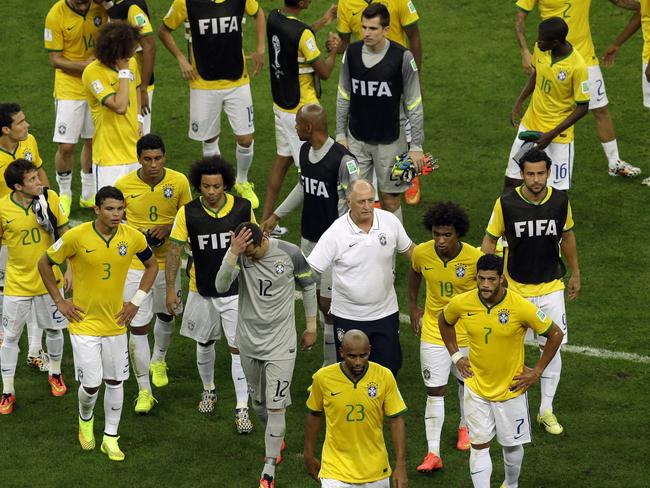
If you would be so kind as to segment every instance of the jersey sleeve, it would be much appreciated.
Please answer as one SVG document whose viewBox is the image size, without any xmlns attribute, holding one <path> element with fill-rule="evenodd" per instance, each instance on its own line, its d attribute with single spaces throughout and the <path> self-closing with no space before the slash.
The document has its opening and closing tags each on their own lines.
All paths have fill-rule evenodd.
<svg viewBox="0 0 650 488">
<path fill-rule="evenodd" d="M 183 176 L 180 180 L 180 195 L 178 205 L 180 207 L 188 203 L 192 200 L 192 197 L 189 182 L 186 177 Z"/>
<path fill-rule="evenodd" d="M 383 407 L 384 413 L 387 417 L 397 417 L 406 411 L 407 407 L 400 392 L 393 374 L 388 369 L 386 372 L 386 394 Z"/>
<path fill-rule="evenodd" d="M 181 244 L 186 244 L 188 241 L 188 232 L 186 223 L 185 210 L 185 206 L 182 206 L 178 211 L 174 221 L 170 235 L 170 239 L 177 242 Z"/>
<path fill-rule="evenodd" d="M 36 168 L 41 168 L 43 164 L 43 161 L 36 141 L 34 137 L 33 141 L 33 145 L 32 149 L 33 153 L 33 163 Z"/>
<path fill-rule="evenodd" d="M 336 232 L 331 226 L 321 237 L 312 251 L 306 259 L 309 265 L 319 273 L 323 273 L 326 269 L 330 267 L 334 260 L 337 246 L 335 240 L 334 232 Z"/>
<path fill-rule="evenodd" d="M 133 242 L 135 250 L 138 255 L 146 251 L 149 247 L 145 237 L 143 233 L 138 231 L 133 228 L 131 228 L 133 231 Z"/>
<path fill-rule="evenodd" d="M 339 175 L 338 179 L 339 185 L 344 191 L 350 184 L 350 183 L 360 178 L 358 163 L 355 157 L 346 153 L 341 159 L 341 163 L 339 169 Z"/>
<path fill-rule="evenodd" d="M 110 81 L 104 73 L 99 69 L 97 64 L 93 64 L 85 69 L 82 75 L 84 89 L 100 102 L 102 105 L 108 97 L 115 95 L 115 91 L 112 87 Z"/>
<path fill-rule="evenodd" d="M 68 258 L 72 256 L 76 253 L 76 243 L 74 237 L 75 234 L 71 232 L 67 232 L 48 248 L 46 255 L 49 261 L 54 264 L 60 265 Z"/>
<path fill-rule="evenodd" d="M 260 7 L 258 1 L 256 0 L 246 0 L 245 9 L 246 14 L 250 16 L 255 16 L 258 12 Z"/>
<path fill-rule="evenodd" d="M 395 217 L 398 224 L 397 229 L 396 244 L 397 252 L 402 253 L 407 251 L 411 247 L 413 243 L 406 231 L 402 223 Z"/>
<path fill-rule="evenodd" d="M 572 215 L 572 209 L 570 204 L 569 202 L 567 210 L 567 214 L 564 226 L 563 228 L 563 232 L 566 232 L 571 230 L 574 226 L 574 221 Z"/>
<path fill-rule="evenodd" d="M 299 57 L 303 58 L 305 63 L 311 63 L 320 57 L 321 53 L 317 45 L 315 37 L 313 33 L 309 29 L 305 29 L 302 34 L 299 43 L 298 49 Z"/>
<path fill-rule="evenodd" d="M 584 104 L 589 102 L 590 98 L 590 94 L 587 64 L 581 63 L 576 69 L 573 75 L 573 91 L 574 99 L 576 104 Z"/>
<path fill-rule="evenodd" d="M 182 25 L 187 18 L 187 9 L 185 0 L 174 0 L 170 8 L 167 13 L 164 17 L 162 22 L 165 26 L 171 30 L 175 30 Z"/>
<path fill-rule="evenodd" d="M 63 51 L 63 35 L 59 21 L 59 19 L 53 7 L 48 14 L 45 21 L 44 34 L 44 46 L 47 51 L 58 52 Z"/>
<path fill-rule="evenodd" d="M 292 261 L 294 269 L 294 278 L 298 287 L 302 290 L 316 283 L 314 274 L 302 251 L 295 245 L 283 250 L 288 253 Z"/>
<path fill-rule="evenodd" d="M 153 31 L 150 20 L 146 13 L 138 6 L 138 5 L 134 4 L 129 8 L 127 20 L 129 24 L 139 29 L 142 36 L 152 35 Z"/>
<path fill-rule="evenodd" d="M 320 376 L 317 371 L 312 377 L 312 384 L 310 390 L 310 394 L 307 400 L 306 404 L 308 409 L 314 412 L 319 412 L 319 413 L 323 411 L 323 398 L 322 389 L 320 381 Z"/>
<path fill-rule="evenodd" d="M 523 306 L 525 306 L 524 323 L 530 328 L 534 330 L 537 334 L 542 335 L 549 331 L 553 324 L 551 318 L 544 312 L 531 303 L 524 299 L 520 300 Z"/>
<path fill-rule="evenodd" d="M 398 8 L 399 21 L 401 26 L 405 27 L 415 23 L 419 20 L 419 16 L 417 12 L 416 8 L 412 0 L 402 0 Z"/>
<path fill-rule="evenodd" d="M 342 34 L 351 34 L 350 19 L 351 14 L 350 9 L 347 2 L 338 2 L 337 19 L 337 31 Z"/>
<path fill-rule="evenodd" d="M 421 256 L 421 248 L 419 245 L 414 248 L 412 255 L 411 262 L 411 266 L 413 270 L 417 273 L 422 273 Z"/>
<path fill-rule="evenodd" d="M 516 7 L 521 10 L 527 12 L 531 12 L 537 4 L 537 0 L 518 0 L 516 3 Z"/>
<path fill-rule="evenodd" d="M 451 325 L 455 325 L 460 317 L 461 311 L 458 297 L 460 296 L 458 295 L 453 297 L 445 307 L 442 312 L 444 318 L 447 323 Z"/>
<path fill-rule="evenodd" d="M 489 221 L 485 232 L 494 238 L 498 238 L 502 236 L 505 231 L 505 227 L 501 205 L 501 201 L 499 197 L 495 204 Z"/>
</svg>

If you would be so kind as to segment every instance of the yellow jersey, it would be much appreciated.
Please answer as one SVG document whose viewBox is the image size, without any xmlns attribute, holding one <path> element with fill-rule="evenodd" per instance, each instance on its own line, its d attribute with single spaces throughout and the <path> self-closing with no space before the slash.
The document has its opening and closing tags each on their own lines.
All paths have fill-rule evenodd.
<svg viewBox="0 0 650 488">
<path fill-rule="evenodd" d="M 285 109 L 274 103 L 274 107 L 282 111 L 290 113 L 297 113 L 302 106 L 309 103 L 320 103 L 316 91 L 314 83 L 314 76 L 311 64 L 320 58 L 321 52 L 317 45 L 315 37 L 311 30 L 305 29 L 302 34 L 298 46 L 299 79 L 300 91 L 300 100 L 297 106 L 292 109 Z M 299 20 L 298 17 L 287 15 L 288 18 Z M 280 9 L 279 11 L 280 15 L 285 15 Z"/>
<path fill-rule="evenodd" d="M 390 465 L 383 435 L 384 417 L 395 417 L 404 413 L 407 408 L 403 400 L 394 377 L 390 370 L 374 362 L 369 362 L 365 374 L 355 382 L 343 371 L 342 362 L 319 369 L 314 375 L 307 406 L 311 411 L 324 413 L 326 421 L 326 431 L 321 463 L 320 478 L 330 478 L 353 484 L 369 483 L 389 477 L 392 471 Z"/>
<path fill-rule="evenodd" d="M 548 282 L 537 284 L 531 284 L 519 283 L 510 277 L 507 270 L 508 256 L 508 248 L 504 248 L 504 273 L 508 281 L 508 287 L 521 295 L 525 297 L 531 297 L 545 295 L 564 289 L 564 283 L 562 279 L 558 279 Z M 488 225 L 485 232 L 494 238 L 498 238 L 505 235 L 505 225 L 501 203 L 501 199 L 498 198 L 493 209 Z M 563 227 L 563 233 L 571 230 L 574 226 L 571 207 L 569 202 L 568 207 L 566 220 Z M 537 205 L 543 205 L 550 199 L 552 192 L 556 190 L 549 186 L 547 194 Z M 520 186 L 515 190 L 521 198 L 531 204 L 533 204 L 522 195 Z"/>
<path fill-rule="evenodd" d="M 129 101 L 127 111 L 123 116 L 105 106 L 105 101 L 116 94 L 119 87 L 118 71 L 105 66 L 96 60 L 89 64 L 85 69 L 82 76 L 83 84 L 95 127 L 95 134 L 93 138 L 92 149 L 93 162 L 99 166 L 109 166 L 131 164 L 138 162 L 136 150 L 136 145 L 139 138 L 137 87 L 141 84 L 140 73 L 135 56 L 129 60 L 129 66 L 134 78 L 129 84 Z"/>
<path fill-rule="evenodd" d="M 37 143 L 33 135 L 29 134 L 28 135 L 27 139 L 19 142 L 13 153 L 7 151 L 0 146 L 0 197 L 4 197 L 13 191 L 8 187 L 4 178 L 4 174 L 7 167 L 10 163 L 17 159 L 25 159 L 32 162 L 37 168 L 41 168 L 43 162 L 39 152 Z"/>
<path fill-rule="evenodd" d="M 39 225 L 31 206 L 23 207 L 14 197 L 14 191 L 0 199 L 0 236 L 8 251 L 4 289 L 4 295 L 11 296 L 29 297 L 47 294 L 47 290 L 40 276 L 37 265 L 38 260 L 52 244 L 52 237 L 43 227 Z M 47 189 L 47 198 L 50 209 L 57 220 L 57 225 L 60 229 L 68 224 L 68 218 L 60 205 L 58 195 L 52 190 Z M 55 266 L 54 271 L 58 285 L 62 287 L 62 275 L 59 268 Z"/>
<path fill-rule="evenodd" d="M 182 245 L 189 244 L 189 236 L 186 222 L 185 209 L 183 205 L 178 211 L 174 220 L 172 230 L 169 239 L 173 240 Z M 216 219 L 220 219 L 226 217 L 233 207 L 234 203 L 234 197 L 226 192 L 225 196 L 226 200 L 221 208 L 216 212 L 204 205 L 202 197 L 200 197 L 203 208 L 207 214 Z M 191 265 L 190 271 L 189 290 L 196 292 L 198 291 L 196 284 L 195 272 L 194 265 Z M 254 223 L 256 222 L 252 208 L 251 211 L 250 221 Z"/>
<path fill-rule="evenodd" d="M 539 13 L 542 20 L 552 17 L 558 17 L 563 19 L 567 23 L 569 30 L 567 39 L 576 49 L 581 54 L 588 66 L 597 66 L 599 61 L 596 55 L 591 33 L 589 20 L 591 0 L 518 0 L 516 6 L 523 11 L 528 13 L 534 9 L 535 5 L 539 4 Z"/>
<path fill-rule="evenodd" d="M 71 61 L 84 61 L 94 55 L 95 44 L 97 39 L 97 33 L 101 26 L 105 25 L 108 19 L 105 10 L 101 5 L 91 2 L 88 12 L 84 15 L 75 12 L 68 4 L 66 0 L 59 0 L 52 7 L 48 13 L 45 21 L 44 38 L 44 48 L 50 52 L 61 52 L 65 58 Z M 55 69 L 54 98 L 64 100 L 84 100 L 85 96 L 81 76 L 67 73 L 60 69 Z"/>
<path fill-rule="evenodd" d="M 191 59 L 191 63 L 194 68 L 197 75 L 196 79 L 189 81 L 189 88 L 205 90 L 221 90 L 235 88 L 250 83 L 250 78 L 247 71 L 245 59 L 243 65 L 244 67 L 242 76 L 237 80 L 205 80 L 199 75 L 194 56 L 192 54 Z M 173 0 L 171 7 L 163 19 L 163 24 L 169 29 L 173 31 L 182 25 L 187 23 L 186 36 L 191 36 L 189 29 L 189 25 L 186 0 Z M 246 0 L 245 9 L 245 13 L 250 16 L 255 16 L 259 9 L 259 3 L 255 0 Z M 211 0 L 218 4 L 228 0 Z M 243 50 L 241 55 L 244 56 Z"/>
<path fill-rule="evenodd" d="M 577 104 L 588 104 L 590 99 L 589 83 L 587 66 L 579 52 L 574 48 L 566 57 L 558 59 L 552 59 L 551 50 L 544 52 L 536 49 L 533 56 L 533 66 L 536 72 L 536 82 L 530 103 L 521 121 L 527 129 L 546 132 L 556 127 L 570 115 Z M 555 138 L 553 142 L 567 144 L 574 140 L 574 129 L 572 125 Z"/>
<path fill-rule="evenodd" d="M 643 63 L 649 63 L 650 59 L 650 0 L 640 0 L 641 22 L 643 38 L 643 46 L 642 57 Z"/>
<path fill-rule="evenodd" d="M 51 263 L 59 265 L 69 258 L 73 269 L 73 303 L 85 311 L 82 322 L 69 322 L 68 330 L 72 334 L 95 336 L 112 336 L 127 333 L 127 327 L 117 324 L 115 317 L 123 307 L 124 301 L 123 297 L 125 280 L 133 257 L 148 250 L 144 235 L 128 225 L 120 224 L 111 238 L 107 240 L 96 230 L 95 222 L 86 222 L 75 227 L 67 232 L 47 250 L 46 254 Z"/>
<path fill-rule="evenodd" d="M 438 315 L 453 296 L 476 288 L 476 263 L 482 254 L 480 250 L 466 243 L 461 243 L 461 248 L 457 255 L 446 261 L 439 256 L 435 248 L 435 242 L 432 240 L 416 246 L 412 254 L 412 269 L 423 276 L 426 284 L 426 295 L 425 308 L 422 321 L 421 341 L 438 345 L 444 345 L 438 325 Z M 467 338 L 461 326 L 456 330 L 458 345 L 462 347 L 467 346 Z"/>
<path fill-rule="evenodd" d="M 185 175 L 179 172 L 164 167 L 163 179 L 153 187 L 144 182 L 140 177 L 140 170 L 134 171 L 118 179 L 114 185 L 124 193 L 126 209 L 126 220 L 128 224 L 142 232 L 156 226 L 173 224 L 176 214 L 181 207 L 192 200 L 189 183 Z M 164 243 L 160 247 L 153 248 L 160 270 L 164 270 L 169 240 L 165 239 Z M 142 263 L 136 256 L 131 265 L 132 269 L 145 269 Z"/>
<path fill-rule="evenodd" d="M 514 377 L 522 372 L 524 367 L 524 339 L 527 328 L 533 329 L 537 334 L 544 335 L 549 331 L 553 324 L 552 320 L 541 310 L 523 297 L 510 289 L 506 289 L 503 299 L 498 303 L 488 307 L 481 299 L 478 290 L 473 290 L 453 297 L 443 311 L 446 322 L 452 325 L 462 324 L 465 328 L 469 339 L 469 360 L 474 376 L 465 380 L 466 385 L 486 400 L 500 402 L 508 400 L 522 394 L 522 390 L 514 392 L 510 390 Z"/>
<path fill-rule="evenodd" d="M 415 23 L 420 19 L 412 0 L 379 0 L 373 3 L 383 3 L 387 8 L 390 15 L 390 22 L 387 38 L 403 46 L 408 48 L 408 40 L 404 28 Z M 361 32 L 361 14 L 372 1 L 360 0 L 339 0 L 338 4 L 337 19 L 337 29 L 340 34 L 353 34 L 359 39 L 363 39 Z"/>
</svg>

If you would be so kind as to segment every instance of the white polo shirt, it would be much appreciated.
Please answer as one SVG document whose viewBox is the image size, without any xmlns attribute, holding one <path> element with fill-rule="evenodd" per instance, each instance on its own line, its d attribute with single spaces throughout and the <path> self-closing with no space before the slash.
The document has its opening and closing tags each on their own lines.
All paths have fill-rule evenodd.
<svg viewBox="0 0 650 488">
<path fill-rule="evenodd" d="M 412 244 L 401 222 L 392 213 L 375 208 L 372 227 L 367 234 L 352 221 L 349 211 L 335 221 L 321 237 L 307 259 L 312 268 L 320 273 L 332 266 L 332 296 L 331 311 L 333 315 L 343 318 L 360 321 L 367 321 L 381 319 L 398 311 L 397 297 L 393 286 L 394 276 L 394 253 L 407 251 Z"/>
</svg>

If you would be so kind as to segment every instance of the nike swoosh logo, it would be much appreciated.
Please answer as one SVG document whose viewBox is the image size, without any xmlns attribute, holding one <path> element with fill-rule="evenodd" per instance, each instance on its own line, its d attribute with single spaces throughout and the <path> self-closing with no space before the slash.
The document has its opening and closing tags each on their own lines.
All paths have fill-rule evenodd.
<svg viewBox="0 0 650 488">
<path fill-rule="evenodd" d="M 70 27 L 67 27 L 68 32 L 69 31 L 75 28 L 74 27 L 74 26 Z"/>
<path fill-rule="evenodd" d="M 331 396 L 335 396 L 341 393 L 342 392 L 338 392 L 334 393 L 336 392 L 331 392 Z"/>
<path fill-rule="evenodd" d="M 6 220 L 6 224 L 8 224 L 14 221 L 15 219 L 16 221 L 15 217 L 14 219 L 8 220 Z"/>
<path fill-rule="evenodd" d="M 275 438 L 282 438 L 285 436 L 281 435 L 276 435 L 269 433 L 269 436 Z"/>
<path fill-rule="evenodd" d="M 515 441 L 516 440 L 520 438 L 526 434 L 521 434 L 517 436 L 514 436 Z"/>
<path fill-rule="evenodd" d="M 91 253 L 95 251 L 97 249 L 90 249 L 92 250 L 86 249 L 85 250 L 86 253 Z"/>
<path fill-rule="evenodd" d="M 129 195 L 130 198 L 134 198 L 133 199 L 138 197 L 142 195 L 140 194 L 136 194 L 138 195 Z"/>
<path fill-rule="evenodd" d="M 358 243 L 357 242 L 349 244 L 349 246 L 350 248 L 356 245 Z"/>
<path fill-rule="evenodd" d="M 560 179 L 558 180 L 553 180 L 553 184 L 556 184 L 561 182 L 564 181 Z"/>
<path fill-rule="evenodd" d="M 432 267 L 426 267 L 425 265 L 424 270 L 431 270 L 434 268 Z"/>
<path fill-rule="evenodd" d="M 477 471 L 475 472 L 471 471 L 471 475 L 479 474 L 480 473 L 486 470 L 479 470 L 481 471 Z"/>
<path fill-rule="evenodd" d="M 477 314 L 475 313 L 469 313 L 466 315 L 471 316 L 473 316 Z"/>
<path fill-rule="evenodd" d="M 116 407 L 111 407 L 111 410 L 114 411 L 120 411 L 121 409 L 121 407 L 115 408 Z"/>
<path fill-rule="evenodd" d="M 247 378 L 245 377 L 238 377 L 237 380 L 240 381 L 244 380 Z"/>
<path fill-rule="evenodd" d="M 357 15 L 361 12 L 359 11 L 357 12 L 353 12 L 352 15 L 353 16 Z"/>
</svg>

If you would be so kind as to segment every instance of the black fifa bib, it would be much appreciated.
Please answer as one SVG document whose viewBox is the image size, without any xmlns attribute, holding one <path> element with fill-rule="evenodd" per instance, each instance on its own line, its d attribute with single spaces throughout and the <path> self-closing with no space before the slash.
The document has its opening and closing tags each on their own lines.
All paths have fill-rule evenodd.
<svg viewBox="0 0 650 488">
<path fill-rule="evenodd" d="M 346 155 L 353 157 L 345 147 L 338 143 L 334 143 L 322 160 L 314 164 L 309 161 L 309 151 L 311 146 L 308 142 L 301 146 L 299 158 L 300 176 L 304 194 L 303 209 L 301 219 L 301 233 L 304 238 L 314 242 L 318 241 L 322 235 L 338 217 L 338 179 L 341 160 Z"/>
<path fill-rule="evenodd" d="M 403 90 L 402 66 L 405 48 L 389 40 L 390 45 L 383 59 L 371 68 L 365 68 L 362 59 L 363 41 L 352 43 L 347 51 L 347 64 L 349 71 L 351 88 L 349 114 L 349 130 L 353 137 L 360 141 L 375 144 L 390 144 L 399 138 L 400 130 L 400 107 Z"/>
<path fill-rule="evenodd" d="M 238 281 L 234 281 L 225 293 L 218 293 L 215 286 L 216 274 L 230 245 L 230 231 L 234 231 L 241 222 L 250 222 L 251 210 L 250 202 L 235 195 L 233 207 L 228 214 L 221 218 L 216 218 L 208 214 L 204 208 L 199 197 L 185 205 L 186 224 L 191 248 L 197 289 L 201 296 L 208 297 L 219 297 L 232 296 L 238 294 Z"/>
<path fill-rule="evenodd" d="M 192 41 L 192 49 L 198 73 L 205 80 L 237 80 L 241 78 L 244 72 L 244 60 L 242 52 L 242 21 L 245 10 L 246 0 L 226 0 L 220 3 L 216 3 L 211 0 L 186 0 L 187 9 Z"/>
<path fill-rule="evenodd" d="M 518 282 L 524 284 L 538 284 L 550 282 L 563 277 L 566 272 L 566 268 L 560 257 L 560 243 L 568 211 L 568 197 L 566 193 L 548 188 L 552 193 L 547 201 L 539 205 L 526 202 L 514 189 L 501 197 L 501 204 L 505 226 L 505 236 L 508 242 L 507 253 L 507 267 L 509 276 Z"/>
</svg>

